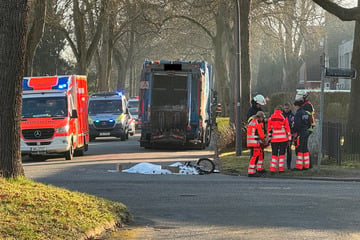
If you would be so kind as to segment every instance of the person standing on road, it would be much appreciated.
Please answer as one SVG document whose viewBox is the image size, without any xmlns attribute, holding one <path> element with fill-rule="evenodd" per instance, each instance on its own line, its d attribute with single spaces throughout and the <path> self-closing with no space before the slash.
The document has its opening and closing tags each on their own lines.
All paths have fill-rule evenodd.
<svg viewBox="0 0 360 240">
<path fill-rule="evenodd" d="M 248 169 L 248 177 L 258 177 L 265 172 L 263 165 L 263 144 L 266 143 L 265 138 L 264 127 L 263 122 L 265 118 L 264 112 L 258 111 L 252 118 L 250 122 L 247 127 L 247 145 L 250 149 L 250 157 Z"/>
<path fill-rule="evenodd" d="M 285 160 L 285 153 L 288 142 L 291 140 L 291 134 L 289 125 L 288 121 L 282 114 L 282 110 L 281 106 L 277 106 L 274 111 L 274 112 L 268 120 L 267 127 L 267 133 L 269 140 L 271 143 L 272 151 L 272 155 L 270 165 L 270 173 L 273 175 L 276 171 L 278 166 L 279 173 L 284 172 Z"/>
<path fill-rule="evenodd" d="M 309 128 L 309 133 L 310 135 L 313 131 L 314 126 L 315 128 L 315 113 L 314 108 L 312 104 L 308 99 L 309 94 L 308 92 L 304 90 L 300 90 L 296 95 L 295 100 L 301 102 L 301 106 L 310 117 L 310 122 L 311 124 Z"/>
<path fill-rule="evenodd" d="M 310 125 L 311 127 L 310 117 L 302 107 L 302 101 L 295 101 L 294 106 L 296 113 L 295 112 L 294 123 L 295 142 L 296 148 L 296 153 L 297 157 L 296 161 L 295 170 L 298 170 L 309 169 L 310 165 L 310 158 L 308 148 L 308 139 L 310 134 L 309 131 Z"/>
<path fill-rule="evenodd" d="M 262 108 L 262 107 L 266 105 L 266 100 L 263 95 L 259 94 L 257 94 L 251 101 L 251 106 L 248 110 L 247 115 L 247 119 L 248 123 L 250 123 L 252 119 L 252 117 L 256 115 L 258 111 L 263 111 Z"/>
<path fill-rule="evenodd" d="M 294 115 L 291 109 L 291 104 L 289 103 L 285 103 L 283 107 L 283 111 L 282 113 L 285 118 L 287 118 L 289 124 L 291 135 L 291 139 L 288 143 L 286 149 L 287 169 L 290 170 L 291 170 L 292 154 L 291 146 L 293 141 L 294 136 L 294 132 L 293 128 L 294 124 Z"/>
</svg>

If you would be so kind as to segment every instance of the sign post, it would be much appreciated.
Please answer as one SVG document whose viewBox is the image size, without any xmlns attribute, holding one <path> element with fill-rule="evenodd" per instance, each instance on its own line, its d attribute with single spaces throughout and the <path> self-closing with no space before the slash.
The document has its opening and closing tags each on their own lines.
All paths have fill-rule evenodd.
<svg viewBox="0 0 360 240">
<path fill-rule="evenodd" d="M 354 69 L 338 68 L 332 68 L 326 67 L 325 55 L 324 53 L 321 57 L 321 67 L 322 71 L 321 76 L 321 88 L 320 103 L 320 107 L 319 136 L 319 147 L 318 154 L 317 169 L 318 175 L 320 172 L 320 167 L 322 155 L 322 141 L 323 123 L 324 101 L 324 79 L 327 77 L 343 78 L 347 78 L 351 79 L 356 77 L 356 72 Z"/>
</svg>

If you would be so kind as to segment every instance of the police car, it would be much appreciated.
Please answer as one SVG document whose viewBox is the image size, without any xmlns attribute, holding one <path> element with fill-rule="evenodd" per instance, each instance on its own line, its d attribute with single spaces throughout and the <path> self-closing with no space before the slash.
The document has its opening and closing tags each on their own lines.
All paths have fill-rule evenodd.
<svg viewBox="0 0 360 240">
<path fill-rule="evenodd" d="M 116 92 L 99 92 L 91 95 L 89 99 L 88 112 L 90 140 L 91 141 L 95 140 L 98 137 L 108 137 L 110 136 L 120 138 L 122 142 L 128 139 L 129 133 L 129 114 L 127 106 L 127 102 L 126 98 L 122 93 Z"/>
</svg>

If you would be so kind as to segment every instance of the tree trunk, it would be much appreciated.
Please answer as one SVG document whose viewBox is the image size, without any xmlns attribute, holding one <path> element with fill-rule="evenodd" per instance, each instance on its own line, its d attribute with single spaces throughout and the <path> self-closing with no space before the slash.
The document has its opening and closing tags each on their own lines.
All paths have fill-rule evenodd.
<svg viewBox="0 0 360 240">
<path fill-rule="evenodd" d="M 249 106 L 250 99 L 251 85 L 251 78 L 250 55 L 250 34 L 249 36 L 250 31 L 249 26 L 250 28 L 250 0 L 239 0 L 240 6 L 240 24 L 241 34 L 240 38 L 241 48 L 241 110 L 242 122 L 247 121 L 246 117 Z"/>
<path fill-rule="evenodd" d="M 20 127 L 21 115 L 22 93 L 22 80 L 24 71 L 26 35 L 26 20 L 28 16 L 28 12 L 29 8 L 27 0 L 18 0 L 16 1 L 2 1 L 0 9 L 0 15 L 2 20 L 0 26 L 0 69 L 1 73 L 0 78 L 0 97 L 1 101 L 0 116 L 0 176 L 8 178 L 20 176 L 24 175 L 21 159 L 20 144 Z"/>
<path fill-rule="evenodd" d="M 354 38 L 351 67 L 357 71 L 357 76 L 351 80 L 351 85 L 350 102 L 348 114 L 348 119 L 347 126 L 348 132 L 352 137 L 353 141 L 346 141 L 346 145 L 350 145 L 349 149 L 353 150 L 357 149 L 359 142 L 358 142 L 360 134 L 360 128 L 358 122 L 360 118 L 360 100 L 359 96 L 360 88 L 360 34 L 360 19 L 356 21 L 355 26 Z"/>
<path fill-rule="evenodd" d="M 109 22 L 109 17 L 110 16 L 106 17 L 105 24 L 103 25 L 107 26 L 103 28 L 102 41 L 100 53 L 99 70 L 98 68 L 99 74 L 99 90 L 102 91 L 109 91 L 110 89 L 107 73 L 108 65 L 109 64 L 108 60 L 109 46 L 110 42 L 109 35 L 109 26 L 108 28 Z"/>
</svg>

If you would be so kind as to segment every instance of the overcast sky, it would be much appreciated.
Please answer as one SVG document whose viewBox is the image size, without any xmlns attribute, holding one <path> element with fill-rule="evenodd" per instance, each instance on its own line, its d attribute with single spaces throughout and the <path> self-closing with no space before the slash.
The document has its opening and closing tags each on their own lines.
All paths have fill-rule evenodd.
<svg viewBox="0 0 360 240">
<path fill-rule="evenodd" d="M 344 7 L 355 7 L 357 3 L 357 0 L 343 0 L 339 2 L 341 3 L 340 4 Z"/>
</svg>

